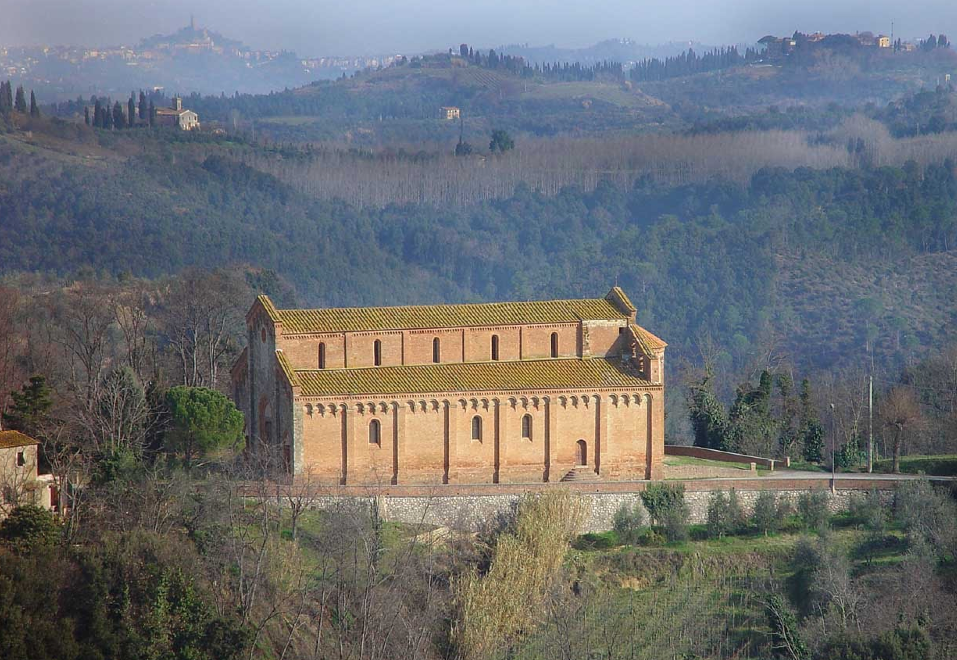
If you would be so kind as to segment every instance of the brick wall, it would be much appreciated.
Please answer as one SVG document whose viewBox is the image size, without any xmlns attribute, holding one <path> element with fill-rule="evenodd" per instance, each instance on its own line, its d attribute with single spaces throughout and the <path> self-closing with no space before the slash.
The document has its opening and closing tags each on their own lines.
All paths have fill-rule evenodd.
<svg viewBox="0 0 957 660">
<path fill-rule="evenodd" d="M 279 335 L 277 343 L 295 369 L 318 369 L 319 344 L 325 345 L 325 368 L 364 367 L 373 365 L 373 345 L 377 339 L 382 342 L 382 366 L 433 364 L 433 339 L 440 339 L 440 363 L 482 362 L 491 360 L 492 335 L 498 337 L 500 360 L 534 359 L 551 357 L 552 335 L 557 335 L 558 357 L 575 357 L 583 354 L 582 326 L 576 323 L 494 327 L 471 327 L 313 334 L 309 335 Z M 595 356 L 606 356 L 620 353 L 623 346 L 619 331 L 622 321 L 587 322 L 588 354 Z"/>
<path fill-rule="evenodd" d="M 663 455 L 663 398 L 660 391 L 645 393 L 557 393 L 520 395 L 496 394 L 463 397 L 453 394 L 432 399 L 399 398 L 382 401 L 321 401 L 297 402 L 295 408 L 301 412 L 302 463 L 299 467 L 327 481 L 349 484 L 522 483 L 557 481 L 581 463 L 580 441 L 585 444 L 586 464 L 604 480 L 629 480 L 660 477 Z M 371 443 L 370 428 L 374 421 L 379 425 L 379 443 Z M 531 437 L 523 437 L 522 418 L 530 417 Z M 474 420 L 479 420 L 479 437 L 473 437 Z"/>
<path fill-rule="evenodd" d="M 776 464 L 781 462 L 768 458 L 734 453 L 699 447 L 687 446 L 665 445 L 665 455 L 681 456 L 725 462 L 748 464 L 753 463 L 760 467 L 764 467 L 773 470 Z"/>
</svg>

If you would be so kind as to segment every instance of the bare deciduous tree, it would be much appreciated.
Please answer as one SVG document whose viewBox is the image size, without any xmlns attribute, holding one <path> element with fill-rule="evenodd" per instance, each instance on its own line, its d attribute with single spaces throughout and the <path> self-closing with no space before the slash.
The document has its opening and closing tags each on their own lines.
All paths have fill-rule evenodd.
<svg viewBox="0 0 957 660">
<path fill-rule="evenodd" d="M 76 284 L 53 297 L 48 306 L 51 322 L 49 336 L 50 342 L 61 347 L 64 354 L 64 364 L 67 374 L 66 382 L 71 390 L 77 394 L 77 402 L 89 412 L 95 404 L 104 369 L 108 367 L 110 329 L 115 318 L 105 301 L 105 291 L 92 285 Z"/>
<path fill-rule="evenodd" d="M 16 388 L 22 377 L 17 362 L 21 349 L 22 338 L 17 327 L 17 317 L 19 309 L 20 297 L 16 290 L 0 286 L 0 416 L 4 412 L 9 392 Z"/>
<path fill-rule="evenodd" d="M 180 367 L 180 382 L 188 386 L 218 387 L 220 370 L 237 347 L 237 337 L 241 339 L 247 290 L 243 283 L 234 276 L 222 271 L 208 273 L 194 270 L 171 283 L 162 304 L 163 331 Z"/>
<path fill-rule="evenodd" d="M 902 449 L 907 433 L 919 425 L 922 419 L 920 406 L 912 389 L 905 386 L 897 386 L 887 394 L 880 410 L 880 417 L 884 426 L 891 433 L 893 452 L 893 473 L 899 473 Z"/>
</svg>

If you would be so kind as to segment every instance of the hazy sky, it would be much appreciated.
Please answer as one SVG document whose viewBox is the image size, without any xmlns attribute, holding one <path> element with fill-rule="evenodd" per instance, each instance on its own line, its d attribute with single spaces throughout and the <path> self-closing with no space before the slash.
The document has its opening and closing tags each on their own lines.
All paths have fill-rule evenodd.
<svg viewBox="0 0 957 660">
<path fill-rule="evenodd" d="M 603 39 L 625 37 L 649 44 L 691 40 L 712 44 L 753 42 L 765 34 L 789 34 L 794 31 L 854 32 L 867 30 L 889 33 L 894 21 L 895 35 L 907 38 L 938 31 L 957 39 L 957 8 L 953 0 L 921 0 L 902 4 L 899 0 L 630 0 L 253 0 L 0 0 L 0 45 L 63 44 L 103 45 L 130 44 L 155 33 L 168 33 L 188 23 L 191 12 L 198 23 L 258 48 L 288 48 L 307 56 L 334 54 L 408 53 L 443 48 L 463 41 L 482 46 L 527 42 L 533 45 L 586 46 Z"/>
</svg>

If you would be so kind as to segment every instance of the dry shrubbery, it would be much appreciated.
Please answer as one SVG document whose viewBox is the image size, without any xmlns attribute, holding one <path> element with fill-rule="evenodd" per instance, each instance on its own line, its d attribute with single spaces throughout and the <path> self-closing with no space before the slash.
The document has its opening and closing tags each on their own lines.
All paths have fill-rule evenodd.
<svg viewBox="0 0 957 660">
<path fill-rule="evenodd" d="M 566 491 L 528 497 L 519 504 L 512 527 L 496 538 L 488 574 L 480 575 L 474 570 L 466 575 L 457 590 L 457 599 L 460 611 L 460 627 L 454 634 L 464 658 L 485 658 L 493 656 L 497 650 L 512 643 L 535 626 L 574 535 L 578 532 L 584 517 L 584 508 L 580 497 Z"/>
</svg>

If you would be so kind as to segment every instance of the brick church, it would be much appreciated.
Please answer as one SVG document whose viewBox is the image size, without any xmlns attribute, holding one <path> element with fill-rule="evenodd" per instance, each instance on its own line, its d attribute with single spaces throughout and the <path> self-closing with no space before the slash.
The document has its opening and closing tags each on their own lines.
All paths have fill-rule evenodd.
<svg viewBox="0 0 957 660">
<path fill-rule="evenodd" d="M 603 298 L 593 299 L 397 307 L 281 310 L 261 295 L 247 314 L 248 344 L 232 369 L 233 397 L 246 416 L 250 446 L 272 446 L 293 475 L 309 474 L 325 482 L 351 485 L 512 483 L 555 482 L 563 479 L 628 480 L 660 478 L 663 454 L 663 367 L 665 343 L 635 323 L 636 309 L 617 286 Z"/>
</svg>

